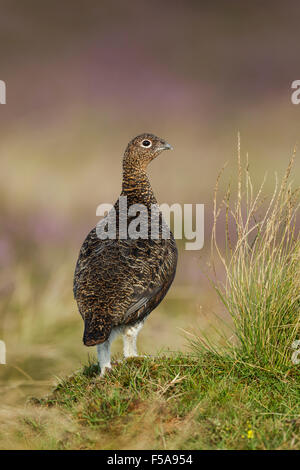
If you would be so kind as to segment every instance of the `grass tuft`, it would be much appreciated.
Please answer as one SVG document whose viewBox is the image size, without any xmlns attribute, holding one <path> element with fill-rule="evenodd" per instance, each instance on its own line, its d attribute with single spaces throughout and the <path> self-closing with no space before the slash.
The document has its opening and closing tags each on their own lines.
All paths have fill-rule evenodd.
<svg viewBox="0 0 300 470">
<path fill-rule="evenodd" d="M 230 354 L 232 358 L 246 363 L 250 366 L 285 373 L 292 365 L 292 343 L 299 338 L 300 312 L 300 239 L 296 229 L 296 217 L 299 206 L 299 187 L 292 191 L 290 177 L 295 157 L 293 153 L 285 174 L 280 182 L 276 179 L 274 191 L 269 201 L 263 196 L 264 180 L 258 191 L 254 191 L 249 169 L 248 158 L 244 168 L 241 162 L 239 141 L 238 148 L 238 180 L 236 197 L 232 203 L 232 190 L 230 185 L 222 200 L 218 204 L 220 174 L 217 180 L 214 198 L 214 220 L 211 243 L 213 259 L 218 259 L 225 270 L 225 282 L 213 281 L 214 286 L 234 325 L 233 341 L 227 341 L 225 354 Z M 206 343 L 203 339 L 193 337 L 192 347 L 200 352 L 207 348 L 216 351 L 215 347 Z M 225 245 L 220 244 L 217 237 L 219 221 L 223 213 L 225 221 Z"/>
</svg>

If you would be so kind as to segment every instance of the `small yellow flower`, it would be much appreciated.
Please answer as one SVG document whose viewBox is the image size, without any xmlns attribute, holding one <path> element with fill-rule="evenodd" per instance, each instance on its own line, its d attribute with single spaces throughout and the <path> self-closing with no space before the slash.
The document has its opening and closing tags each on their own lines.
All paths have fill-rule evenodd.
<svg viewBox="0 0 300 470">
<path fill-rule="evenodd" d="M 249 429 L 247 433 L 248 440 L 249 439 L 253 439 L 254 435 L 253 430 L 251 429 Z"/>
</svg>

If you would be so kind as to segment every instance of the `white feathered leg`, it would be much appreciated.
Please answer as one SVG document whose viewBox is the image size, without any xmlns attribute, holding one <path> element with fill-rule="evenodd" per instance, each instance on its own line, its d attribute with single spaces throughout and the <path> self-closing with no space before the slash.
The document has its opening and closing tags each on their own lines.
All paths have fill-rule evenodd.
<svg viewBox="0 0 300 470">
<path fill-rule="evenodd" d="M 110 346 L 110 339 L 109 339 L 103 343 L 97 345 L 97 352 L 98 360 L 101 372 L 99 376 L 103 377 L 106 369 L 111 369 Z"/>
<path fill-rule="evenodd" d="M 145 321 L 142 321 L 137 324 L 133 326 L 131 326 L 125 327 L 123 334 L 124 350 L 124 356 L 125 358 L 138 356 L 136 342 L 137 344 L 137 337 L 139 332 L 143 326 L 144 322 Z"/>
<path fill-rule="evenodd" d="M 120 329 L 118 328 L 114 328 L 111 333 L 108 339 L 103 343 L 97 345 L 97 352 L 98 360 L 101 372 L 100 375 L 102 378 L 105 374 L 105 370 L 107 369 L 111 369 L 111 351 L 110 353 L 111 344 L 115 337 L 120 333 Z"/>
</svg>

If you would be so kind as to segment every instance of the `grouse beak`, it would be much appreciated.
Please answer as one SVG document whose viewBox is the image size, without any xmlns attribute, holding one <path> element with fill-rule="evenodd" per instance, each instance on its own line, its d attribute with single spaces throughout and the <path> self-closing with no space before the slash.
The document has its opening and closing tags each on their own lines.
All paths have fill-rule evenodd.
<svg viewBox="0 0 300 470">
<path fill-rule="evenodd" d="M 160 149 L 161 150 L 173 150 L 173 148 L 170 144 L 169 145 L 166 141 Z"/>
</svg>

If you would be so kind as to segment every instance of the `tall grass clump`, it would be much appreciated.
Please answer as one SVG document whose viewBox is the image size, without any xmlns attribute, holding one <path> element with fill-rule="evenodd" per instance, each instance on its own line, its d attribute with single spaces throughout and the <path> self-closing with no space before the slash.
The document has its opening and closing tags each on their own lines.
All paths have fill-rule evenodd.
<svg viewBox="0 0 300 470">
<path fill-rule="evenodd" d="M 239 141 L 238 146 L 238 176 L 237 193 L 234 201 L 230 184 L 219 204 L 219 183 L 222 171 L 218 177 L 214 197 L 214 221 L 212 233 L 212 247 L 213 259 L 220 261 L 225 270 L 225 283 L 214 281 L 214 286 L 234 325 L 234 343 L 227 344 L 236 359 L 273 371 L 284 371 L 292 365 L 292 343 L 299 338 L 300 300 L 300 240 L 296 225 L 296 215 L 299 208 L 299 188 L 292 190 L 290 179 L 295 157 L 295 151 L 281 181 L 276 177 L 273 193 L 269 199 L 263 196 L 265 177 L 258 191 L 254 191 L 249 171 L 248 156 L 246 165 L 242 166 Z M 217 239 L 220 238 L 219 226 L 222 213 L 224 230 L 223 243 Z"/>
</svg>

